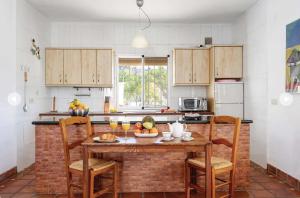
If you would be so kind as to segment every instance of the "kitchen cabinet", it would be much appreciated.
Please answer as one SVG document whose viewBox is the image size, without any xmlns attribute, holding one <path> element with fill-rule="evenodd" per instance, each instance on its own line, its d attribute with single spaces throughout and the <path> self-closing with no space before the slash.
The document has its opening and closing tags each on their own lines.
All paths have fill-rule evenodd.
<svg viewBox="0 0 300 198">
<path fill-rule="evenodd" d="M 192 50 L 188 49 L 176 49 L 174 52 L 174 83 L 175 85 L 179 85 L 192 84 L 193 80 L 192 82 L 193 61 L 193 54 Z"/>
<path fill-rule="evenodd" d="M 108 49 L 100 49 L 102 50 L 97 50 L 97 85 L 101 85 L 103 87 L 112 87 L 113 81 L 112 71 L 113 67 L 113 54 L 112 50 Z"/>
<path fill-rule="evenodd" d="M 73 85 L 77 85 L 81 84 L 81 50 L 64 50 L 64 84 Z"/>
<path fill-rule="evenodd" d="M 205 49 L 195 49 L 197 50 L 193 50 L 193 83 L 195 84 L 199 84 L 208 85 L 209 83 L 209 50 Z"/>
<path fill-rule="evenodd" d="M 74 49 L 47 48 L 46 51 L 46 68 L 45 72 L 46 80 L 46 86 L 61 86 L 96 87 L 113 87 L 113 49 Z"/>
<path fill-rule="evenodd" d="M 173 79 L 174 85 L 208 85 L 209 83 L 209 50 L 207 49 L 175 49 L 174 52 L 174 68 L 173 66 L 174 72 Z"/>
<path fill-rule="evenodd" d="M 46 49 L 45 68 L 46 76 L 45 74 L 45 79 L 46 85 L 61 85 L 64 83 L 63 74 L 64 54 L 63 50 L 51 49 Z"/>
<path fill-rule="evenodd" d="M 97 79 L 96 81 L 97 67 L 97 50 L 81 50 L 82 66 L 82 71 L 81 75 L 82 79 L 82 85 L 96 85 Z"/>
<path fill-rule="evenodd" d="M 217 46 L 212 49 L 214 64 L 214 77 L 217 78 L 242 78 L 243 76 L 243 47 L 241 46 Z"/>
</svg>

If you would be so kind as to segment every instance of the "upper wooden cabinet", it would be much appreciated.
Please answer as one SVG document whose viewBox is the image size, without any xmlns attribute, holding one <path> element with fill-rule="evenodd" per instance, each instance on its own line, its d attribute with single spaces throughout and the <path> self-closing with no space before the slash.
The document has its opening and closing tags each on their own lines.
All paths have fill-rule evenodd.
<svg viewBox="0 0 300 198">
<path fill-rule="evenodd" d="M 46 85 L 61 85 L 64 83 L 63 74 L 63 68 L 64 54 L 63 50 L 61 50 L 47 49 L 46 52 L 45 69 L 46 73 L 45 77 Z"/>
<path fill-rule="evenodd" d="M 82 74 L 81 72 L 82 80 L 82 84 L 85 85 L 96 85 L 97 79 L 96 81 L 97 69 L 97 50 L 83 50 L 81 51 L 82 63 Z"/>
<path fill-rule="evenodd" d="M 212 54 L 214 63 L 214 77 L 217 78 L 242 78 L 243 76 L 243 47 L 241 46 L 217 46 L 212 48 Z"/>
<path fill-rule="evenodd" d="M 174 52 L 174 68 L 173 66 L 174 72 L 174 78 L 173 76 L 174 85 L 208 85 L 209 83 L 209 50 L 207 49 L 175 49 Z"/>
<path fill-rule="evenodd" d="M 108 50 L 104 49 L 106 50 L 97 50 L 97 83 L 98 85 L 102 85 L 104 87 L 112 87 L 113 82 L 112 78 L 113 60 L 112 56 L 113 58 L 112 50 Z"/>
<path fill-rule="evenodd" d="M 193 83 L 196 84 L 202 84 L 206 85 L 209 84 L 209 50 L 205 49 L 196 49 L 198 50 L 193 50 Z"/>
<path fill-rule="evenodd" d="M 64 84 L 73 85 L 80 85 L 81 83 L 81 50 L 64 50 Z"/>
<path fill-rule="evenodd" d="M 46 86 L 78 86 L 101 87 L 112 87 L 113 83 L 113 79 L 112 75 L 113 71 L 113 49 L 50 49 L 46 49 Z"/>
<path fill-rule="evenodd" d="M 176 49 L 174 52 L 174 84 L 176 85 L 187 84 L 191 84 L 193 81 L 192 82 L 193 63 L 193 54 L 192 50 L 186 49 Z"/>
</svg>

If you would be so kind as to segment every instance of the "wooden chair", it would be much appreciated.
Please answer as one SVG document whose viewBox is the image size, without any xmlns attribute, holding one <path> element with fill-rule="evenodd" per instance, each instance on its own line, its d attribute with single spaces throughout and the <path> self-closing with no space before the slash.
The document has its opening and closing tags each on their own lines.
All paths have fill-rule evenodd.
<svg viewBox="0 0 300 198">
<path fill-rule="evenodd" d="M 82 160 L 71 162 L 70 155 L 70 150 L 82 145 L 80 144 L 85 140 L 79 140 L 73 143 L 69 144 L 67 127 L 73 125 L 86 125 L 86 131 L 87 137 L 91 137 L 93 134 L 90 119 L 89 117 L 70 117 L 72 118 L 62 119 L 59 120 L 62 136 L 63 145 L 64 149 L 65 165 L 67 176 L 68 196 L 69 198 L 73 197 L 73 187 L 82 189 L 82 186 L 74 184 L 72 180 L 72 175 L 76 174 L 83 177 L 83 162 Z M 104 194 L 110 191 L 113 191 L 113 197 L 116 198 L 118 197 L 117 187 L 118 175 L 118 163 L 114 161 L 109 161 L 101 159 L 89 158 L 90 182 L 90 197 L 93 198 Z M 94 192 L 94 182 L 95 176 L 100 175 L 111 172 L 113 176 L 112 179 L 113 181 L 111 185 L 100 190 L 98 192 Z"/>
<path fill-rule="evenodd" d="M 210 122 L 210 131 L 209 138 L 212 143 L 218 145 L 224 145 L 227 147 L 231 148 L 231 161 L 227 160 L 217 157 L 212 157 L 211 161 L 212 167 L 212 181 L 211 185 L 212 193 L 212 198 L 216 198 L 216 188 L 223 187 L 221 186 L 229 185 L 229 193 L 220 197 L 234 197 L 234 184 L 236 164 L 238 143 L 241 123 L 241 120 L 242 119 L 228 116 L 213 116 Z M 186 160 L 185 167 L 185 190 L 186 198 L 190 198 L 190 190 L 194 189 L 202 191 L 206 191 L 198 185 L 191 182 L 191 168 L 201 171 L 202 175 L 199 176 L 205 175 L 205 157 L 197 157 L 195 158 L 191 158 Z M 231 142 L 224 138 L 215 138 L 217 132 L 216 128 L 216 124 L 230 124 L 234 125 L 233 138 L 232 142 Z M 229 181 L 224 180 L 216 177 L 218 175 L 224 174 L 225 173 L 229 173 Z M 216 186 L 216 180 L 223 182 Z"/>
</svg>

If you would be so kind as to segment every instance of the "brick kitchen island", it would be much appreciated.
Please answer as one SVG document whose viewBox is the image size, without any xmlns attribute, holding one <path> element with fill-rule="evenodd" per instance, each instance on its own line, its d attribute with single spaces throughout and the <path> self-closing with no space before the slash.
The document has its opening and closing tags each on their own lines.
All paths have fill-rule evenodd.
<svg viewBox="0 0 300 198">
<path fill-rule="evenodd" d="M 174 152 L 160 154 L 162 153 L 112 153 L 103 157 L 121 161 L 121 185 L 120 190 L 123 192 L 180 192 L 184 191 L 184 162 L 186 158 L 186 153 Z M 64 163 L 64 156 L 60 130 L 57 117 L 55 117 L 32 122 L 35 126 L 36 148 L 36 161 L 35 165 L 36 179 L 36 192 L 42 194 L 65 194 L 67 190 Z M 242 123 L 240 137 L 238 152 L 237 169 L 237 187 L 242 188 L 248 186 L 248 175 L 250 167 L 249 150 L 249 146 L 250 124 L 253 122 L 244 120 Z M 187 121 L 188 131 L 195 132 L 207 137 L 209 133 L 209 121 Z M 95 133 L 111 132 L 107 119 L 103 118 L 94 118 L 92 122 Z M 80 126 L 71 128 L 70 140 L 74 141 L 78 138 L 82 137 L 82 128 Z M 213 147 L 214 156 L 218 156 L 228 158 L 229 153 L 223 146 Z M 175 121 L 168 119 L 163 121 L 157 121 L 156 124 L 159 131 L 168 131 L 168 127 L 167 123 Z M 232 125 L 219 125 L 220 135 L 227 137 L 226 133 L 231 129 Z M 72 160 L 76 160 L 80 159 L 81 153 L 80 147 L 72 155 Z M 116 130 L 122 131 L 121 127 Z"/>
</svg>

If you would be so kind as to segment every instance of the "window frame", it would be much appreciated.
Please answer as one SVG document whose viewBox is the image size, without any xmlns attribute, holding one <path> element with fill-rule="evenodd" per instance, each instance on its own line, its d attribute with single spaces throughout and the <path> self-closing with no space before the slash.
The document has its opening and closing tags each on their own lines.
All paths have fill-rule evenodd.
<svg viewBox="0 0 300 198">
<path fill-rule="evenodd" d="M 149 107 L 145 107 L 145 66 L 144 61 L 145 57 L 143 56 L 138 57 L 136 56 L 120 56 L 116 58 L 118 59 L 117 60 L 115 76 L 116 82 L 115 81 L 116 87 L 115 91 L 116 99 L 116 105 L 118 109 L 119 110 L 123 111 L 132 110 L 132 111 L 139 110 L 146 110 L 144 111 L 151 110 L 158 110 L 165 107 L 169 106 L 169 59 L 166 65 L 167 69 L 167 80 L 166 78 L 167 84 L 167 101 L 166 106 Z M 142 63 L 142 97 L 141 95 L 142 101 L 142 106 L 140 107 L 121 106 L 119 104 L 119 94 L 118 96 L 119 88 L 118 84 L 119 82 L 119 74 L 120 68 L 119 59 L 121 58 L 140 58 Z"/>
</svg>

